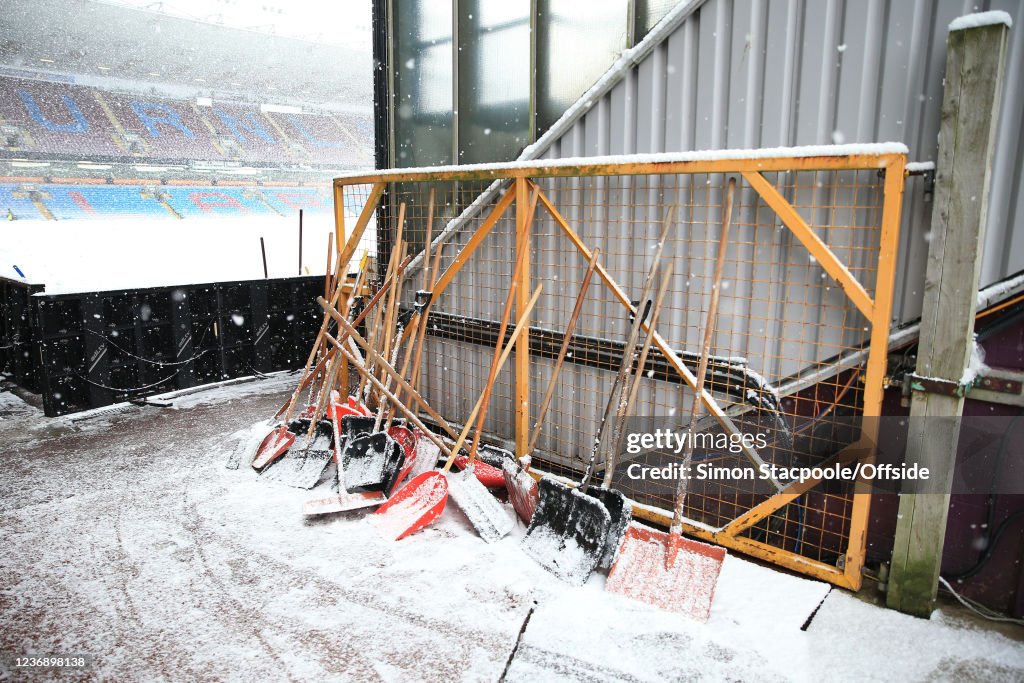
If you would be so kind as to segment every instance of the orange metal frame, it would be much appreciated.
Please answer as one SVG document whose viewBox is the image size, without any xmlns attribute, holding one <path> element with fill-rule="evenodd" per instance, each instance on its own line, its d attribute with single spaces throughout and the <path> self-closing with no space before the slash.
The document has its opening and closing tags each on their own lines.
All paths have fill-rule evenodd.
<svg viewBox="0 0 1024 683">
<path fill-rule="evenodd" d="M 516 250 L 529 247 L 528 197 L 534 186 L 532 179 L 562 177 L 688 174 L 734 174 L 742 176 L 844 292 L 850 301 L 872 324 L 863 387 L 863 416 L 880 416 L 889 336 L 906 160 L 903 154 L 868 154 L 839 156 L 747 158 L 689 161 L 557 165 L 521 164 L 455 167 L 428 171 L 389 170 L 341 177 L 334 180 L 338 239 L 344 236 L 343 195 L 345 186 L 370 184 L 374 187 L 337 263 L 348 263 L 387 183 L 498 180 L 511 181 L 473 236 L 434 286 L 434 298 L 444 291 L 504 213 L 515 204 Z M 884 173 L 880 242 L 873 298 L 785 198 L 764 176 L 763 172 L 850 170 L 877 169 Z M 868 484 L 858 481 L 853 498 L 848 546 L 841 566 L 834 566 L 743 536 L 743 532 L 821 483 L 813 480 L 782 486 L 776 482 L 777 493 L 717 530 L 695 523 L 683 524 L 689 534 L 854 591 L 860 587 L 865 554 L 870 498 Z M 516 348 L 516 402 L 515 437 L 517 450 L 524 454 L 529 434 L 529 342 L 524 333 Z M 878 422 L 867 419 L 860 440 L 834 457 L 832 461 L 870 460 Z M 540 203 L 586 261 L 592 252 L 547 196 L 540 192 Z M 696 378 L 656 331 L 653 342 L 692 390 Z M 733 433 L 738 429 L 705 388 L 700 399 L 725 429 Z M 662 526 L 671 522 L 671 512 L 636 505 L 633 516 Z M 630 298 L 605 268 L 598 264 L 596 271 L 623 306 L 632 311 Z M 746 455 L 756 467 L 761 461 L 755 450 L 747 449 Z M 524 298 L 529 291 L 529 282 L 520 282 L 519 289 Z"/>
</svg>

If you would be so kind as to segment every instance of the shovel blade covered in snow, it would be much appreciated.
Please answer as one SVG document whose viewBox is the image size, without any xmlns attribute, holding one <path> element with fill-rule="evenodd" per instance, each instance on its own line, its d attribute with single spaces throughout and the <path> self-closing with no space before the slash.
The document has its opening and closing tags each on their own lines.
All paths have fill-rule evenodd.
<svg viewBox="0 0 1024 683">
<path fill-rule="evenodd" d="M 344 479 L 348 491 L 355 489 L 383 491 L 390 491 L 402 467 L 404 455 L 399 444 L 386 433 L 380 432 L 348 438 L 339 466 L 344 468 Z"/>
<path fill-rule="evenodd" d="M 626 531 L 632 519 L 632 506 L 628 499 L 618 490 L 601 488 L 590 488 L 586 493 L 601 502 L 609 512 L 611 520 L 599 566 L 606 569 L 610 568 L 614 562 Z"/>
<path fill-rule="evenodd" d="M 488 488 L 505 488 L 505 479 L 502 471 L 503 463 L 509 461 L 514 462 L 514 456 L 508 450 L 485 444 L 480 444 L 478 452 L 478 456 L 473 465 L 473 471 L 479 482 Z M 455 465 L 461 470 L 466 469 L 469 463 L 469 456 L 464 454 L 456 458 Z"/>
<path fill-rule="evenodd" d="M 340 465 L 347 440 L 342 434 L 339 422 L 344 413 L 341 404 L 335 402 L 331 420 L 335 437 L 333 446 L 334 452 L 334 459 L 338 464 L 337 475 L 337 494 L 306 501 L 303 506 L 303 514 L 309 516 L 350 511 L 380 505 L 388 499 L 382 492 L 363 492 L 349 493 L 346 488 L 344 470 Z"/>
<path fill-rule="evenodd" d="M 251 464 L 254 469 L 260 470 L 285 453 L 294 443 L 296 436 L 286 426 L 282 425 L 265 436 L 257 449 Z"/>
<path fill-rule="evenodd" d="M 505 483 L 502 470 L 478 459 L 473 465 L 472 468 L 474 475 L 483 486 L 490 488 L 503 487 Z M 455 465 L 461 470 L 466 470 L 469 463 L 469 456 L 464 454 L 456 458 Z"/>
<path fill-rule="evenodd" d="M 342 495 L 334 495 L 304 501 L 302 511 L 306 516 L 344 512 L 380 505 L 388 499 L 380 492 L 366 492 L 350 493 L 346 492 Z"/>
<path fill-rule="evenodd" d="M 311 489 L 316 485 L 333 457 L 331 442 L 333 431 L 330 422 L 321 419 L 316 426 L 312 443 L 302 446 L 293 446 L 282 456 L 275 459 L 260 471 L 260 480 L 288 485 L 298 488 Z M 288 431 L 293 434 L 306 433 L 310 428 L 310 419 L 301 418 L 288 423 Z"/>
<path fill-rule="evenodd" d="M 404 462 L 389 490 L 389 494 L 395 490 L 406 478 L 409 475 L 416 463 L 417 455 L 417 438 L 414 432 L 405 426 L 394 425 L 390 427 L 387 433 L 398 443 L 404 455 Z"/>
<path fill-rule="evenodd" d="M 515 526 L 514 520 L 499 501 L 497 501 L 473 473 L 474 465 L 457 474 L 447 474 L 450 496 L 467 517 L 484 541 L 489 543 L 499 540 L 510 532 Z"/>
<path fill-rule="evenodd" d="M 349 414 L 343 414 L 340 420 L 340 427 L 342 436 L 349 439 L 366 434 L 372 433 L 375 422 L 375 417 Z"/>
<path fill-rule="evenodd" d="M 612 567 L 605 585 L 606 589 L 669 611 L 686 614 L 703 623 L 708 619 L 719 574 L 726 554 L 725 549 L 678 536 L 675 544 L 671 534 L 632 524 L 627 530 L 616 561 Z M 670 564 L 667 559 L 675 545 L 679 550 Z"/>
<path fill-rule="evenodd" d="M 522 545 L 526 554 L 564 581 L 573 585 L 583 585 L 600 561 L 611 525 L 611 515 L 600 501 L 566 485 L 544 478 L 539 483 L 539 501 Z"/>
<path fill-rule="evenodd" d="M 399 540 L 431 523 L 438 518 L 443 511 L 448 497 L 448 481 L 439 471 L 429 471 L 420 474 L 399 490 L 369 518 L 383 536 L 392 540 Z"/>
</svg>

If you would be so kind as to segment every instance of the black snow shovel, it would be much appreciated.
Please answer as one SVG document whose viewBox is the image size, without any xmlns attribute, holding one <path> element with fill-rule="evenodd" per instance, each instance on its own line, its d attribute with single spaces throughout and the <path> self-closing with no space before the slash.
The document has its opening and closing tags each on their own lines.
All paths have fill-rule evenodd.
<svg viewBox="0 0 1024 683">
<path fill-rule="evenodd" d="M 319 420 L 313 429 L 314 437 L 310 444 L 304 447 L 292 447 L 283 455 L 274 460 L 260 472 L 259 480 L 284 484 L 298 488 L 311 489 L 316 485 L 333 457 L 331 446 L 333 434 L 332 426 L 330 420 Z M 295 435 L 310 430 L 311 420 L 299 418 L 288 423 L 288 430 Z"/>
<path fill-rule="evenodd" d="M 342 455 L 342 462 L 338 465 L 344 468 L 344 482 L 347 490 L 376 491 L 386 492 L 390 491 L 404 463 L 405 456 L 402 447 L 384 431 L 356 436 L 348 441 Z"/>
<path fill-rule="evenodd" d="M 613 406 L 619 405 L 620 389 L 628 372 L 633 366 L 640 328 L 652 304 L 651 298 L 655 276 L 674 213 L 671 209 L 666 217 L 650 270 L 647 275 L 619 370 L 595 439 L 584 477 L 578 489 L 550 479 L 543 479 L 539 488 L 539 501 L 522 544 L 526 554 L 564 581 L 576 585 L 583 585 L 601 560 L 610 541 L 618 544 L 631 518 L 631 506 L 621 493 L 613 489 L 594 490 L 597 496 L 587 494 L 595 468 L 596 456 L 604 438 Z"/>
</svg>

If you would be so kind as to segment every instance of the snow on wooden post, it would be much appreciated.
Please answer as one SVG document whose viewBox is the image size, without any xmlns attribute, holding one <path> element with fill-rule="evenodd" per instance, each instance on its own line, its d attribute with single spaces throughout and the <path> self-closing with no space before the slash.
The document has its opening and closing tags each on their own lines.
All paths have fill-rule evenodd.
<svg viewBox="0 0 1024 683">
<path fill-rule="evenodd" d="M 961 416 L 965 391 L 962 383 L 972 350 L 978 286 L 988 205 L 988 191 L 999 114 L 1010 19 L 1004 12 L 988 12 L 960 18 L 950 24 L 931 233 L 916 374 L 961 389 L 950 394 L 914 391 L 906 458 L 907 466 L 916 463 L 932 472 L 926 493 L 906 493 L 901 496 L 887 600 L 888 606 L 919 617 L 928 617 L 933 609 L 940 569 L 959 430 L 959 420 L 924 420 L 920 418 Z"/>
</svg>

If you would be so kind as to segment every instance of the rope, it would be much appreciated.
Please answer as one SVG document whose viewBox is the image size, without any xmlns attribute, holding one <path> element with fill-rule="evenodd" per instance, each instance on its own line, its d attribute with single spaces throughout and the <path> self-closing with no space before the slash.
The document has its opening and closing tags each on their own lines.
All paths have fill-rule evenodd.
<svg viewBox="0 0 1024 683">
<path fill-rule="evenodd" d="M 105 336 L 90 329 L 85 329 L 84 331 L 97 337 L 103 339 L 105 343 L 113 347 L 122 353 L 137 360 L 153 365 L 163 367 L 169 367 L 185 365 L 198 359 L 210 350 L 209 349 L 201 351 L 190 358 L 180 361 L 157 361 L 139 356 L 118 345 Z M 203 336 L 198 343 L 201 344 L 205 335 L 205 329 Z"/>
<path fill-rule="evenodd" d="M 139 387 L 131 388 L 122 388 L 109 386 L 92 380 L 85 376 L 75 371 L 75 375 L 90 385 L 113 391 L 128 393 L 134 393 L 146 390 L 160 385 L 172 379 L 180 372 L 176 370 L 169 376 L 150 384 Z"/>
</svg>

